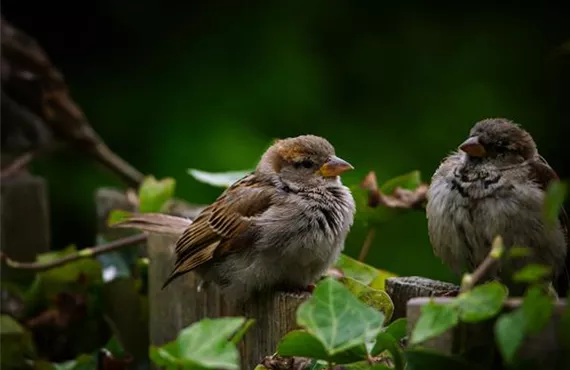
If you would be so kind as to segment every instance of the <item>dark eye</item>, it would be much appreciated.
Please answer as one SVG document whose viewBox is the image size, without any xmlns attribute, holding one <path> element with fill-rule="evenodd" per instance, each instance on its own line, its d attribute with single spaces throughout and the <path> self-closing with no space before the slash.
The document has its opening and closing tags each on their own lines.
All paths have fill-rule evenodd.
<svg viewBox="0 0 570 370">
<path fill-rule="evenodd" d="M 313 167 L 315 163 L 310 160 L 307 159 L 302 161 L 294 163 L 294 167 L 297 168 L 303 167 L 304 168 L 308 169 Z"/>
</svg>

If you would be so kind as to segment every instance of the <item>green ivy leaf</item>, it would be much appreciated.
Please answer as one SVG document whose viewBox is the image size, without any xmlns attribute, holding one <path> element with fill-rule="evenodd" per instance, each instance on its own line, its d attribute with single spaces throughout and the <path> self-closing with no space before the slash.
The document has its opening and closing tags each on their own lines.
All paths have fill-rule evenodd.
<svg viewBox="0 0 570 370">
<path fill-rule="evenodd" d="M 542 293 L 541 287 L 535 286 L 528 290 L 523 302 L 522 307 L 525 319 L 527 332 L 533 334 L 539 333 L 548 323 L 551 317 L 553 310 L 553 304 L 551 298 Z"/>
<path fill-rule="evenodd" d="M 1 343 L 0 350 L 0 363 L 2 368 L 19 368 L 24 367 L 25 359 L 33 355 L 35 351 L 30 333 L 18 322 L 8 315 L 0 315 L 0 339 Z"/>
<path fill-rule="evenodd" d="M 94 287 L 102 284 L 102 271 L 100 263 L 96 259 L 84 258 L 61 266 L 37 273 L 34 285 L 30 289 L 30 294 L 35 295 L 28 298 L 35 301 L 46 301 L 58 293 L 64 291 L 68 291 L 76 288 L 81 290 L 85 290 L 89 287 Z M 46 263 L 77 253 L 76 247 L 72 245 L 60 250 L 41 254 L 36 257 L 36 261 L 40 263 Z M 78 282 L 83 280 L 83 284 Z"/>
<path fill-rule="evenodd" d="M 396 275 L 387 271 L 377 269 L 369 265 L 352 258 L 344 254 L 340 254 L 340 255 L 336 262 L 335 267 L 341 270 L 345 276 L 352 278 L 377 290 L 383 290 L 385 285 L 385 280 L 391 277 L 396 277 Z"/>
<path fill-rule="evenodd" d="M 108 226 L 112 226 L 117 223 L 132 215 L 132 212 L 128 212 L 123 210 L 115 209 L 117 210 L 111 210 L 109 213 L 107 220 L 107 224 Z"/>
<path fill-rule="evenodd" d="M 204 183 L 208 184 L 212 186 L 226 188 L 230 186 L 235 182 L 253 171 L 254 170 L 235 171 L 215 173 L 207 172 L 196 169 L 188 169 L 188 173 L 197 180 Z"/>
<path fill-rule="evenodd" d="M 165 203 L 173 197 L 175 189 L 175 180 L 172 178 L 167 178 L 157 181 L 155 177 L 151 176 L 147 176 L 141 185 L 138 192 L 139 204 L 139 212 L 143 213 L 160 212 Z"/>
<path fill-rule="evenodd" d="M 498 282 L 494 281 L 477 286 L 469 292 L 461 294 L 455 301 L 459 309 L 459 317 L 461 321 L 470 323 L 483 321 L 493 317 L 500 312 L 508 295 L 507 288 Z"/>
<path fill-rule="evenodd" d="M 371 352 L 371 355 L 376 356 L 380 354 L 385 351 L 388 351 L 391 355 L 394 361 L 395 367 L 397 369 L 404 369 L 404 362 L 402 356 L 401 350 L 398 341 L 394 337 L 386 332 L 381 332 L 376 338 L 375 344 Z"/>
<path fill-rule="evenodd" d="M 230 341 L 236 345 L 240 342 L 243 337 L 251 327 L 255 324 L 255 320 L 253 319 L 248 319 L 239 329 L 231 338 Z"/>
<path fill-rule="evenodd" d="M 383 332 L 390 334 L 393 337 L 398 341 L 403 339 L 407 334 L 407 323 L 408 323 L 406 318 L 399 318 L 383 329 Z"/>
<path fill-rule="evenodd" d="M 538 282 L 548 277 L 551 273 L 551 268 L 552 267 L 538 264 L 528 264 L 520 270 L 515 272 L 513 276 L 513 280 L 517 282 L 532 283 Z"/>
<path fill-rule="evenodd" d="M 383 314 L 361 302 L 351 294 L 349 290 L 339 282 L 331 278 L 325 278 L 318 283 L 310 299 L 300 305 L 297 311 L 297 323 L 320 341 L 329 355 L 337 354 L 355 346 L 362 345 L 376 337 L 381 330 L 384 319 Z"/>
<path fill-rule="evenodd" d="M 526 322 L 523 310 L 521 309 L 514 310 L 515 311 L 501 315 L 497 320 L 494 328 L 496 340 L 500 351 L 505 362 L 509 364 L 513 362 L 516 353 L 524 339 L 526 327 Z"/>
<path fill-rule="evenodd" d="M 458 324 L 459 316 L 457 308 L 452 305 L 441 305 L 430 301 L 421 308 L 421 314 L 412 332 L 410 343 L 415 344 L 420 343 L 426 340 L 439 335 Z"/>
<path fill-rule="evenodd" d="M 179 354 L 182 359 L 190 361 L 206 368 L 215 369 L 239 370 L 239 354 L 235 345 L 228 339 L 242 327 L 246 320 L 240 317 L 221 317 L 223 318 L 212 319 L 206 318 L 196 323 L 181 331 L 177 339 Z"/>
<path fill-rule="evenodd" d="M 566 195 L 567 189 L 567 185 L 563 182 L 557 180 L 550 183 L 547 188 L 544 201 L 544 206 L 543 211 L 546 224 L 552 227 L 555 225 L 564 202 Z"/>
<path fill-rule="evenodd" d="M 281 356 L 290 357 L 294 356 L 301 357 L 305 357 L 322 360 L 339 364 L 346 364 L 355 362 L 366 359 L 367 352 L 365 346 L 360 346 L 354 347 L 333 355 L 329 355 L 323 344 L 316 338 L 304 330 L 294 330 L 285 335 L 281 340 L 277 348 L 277 353 Z"/>
<path fill-rule="evenodd" d="M 151 346 L 149 352 L 149 356 L 156 365 L 165 367 L 169 369 L 216 369 L 239 370 L 239 354 L 236 346 L 231 340 L 243 335 L 243 326 L 250 327 L 252 324 L 247 324 L 245 318 L 239 317 L 223 317 L 214 319 L 205 318 L 182 330 L 175 341 L 170 342 L 161 347 Z"/>
<path fill-rule="evenodd" d="M 152 344 L 149 349 L 149 358 L 157 365 L 163 367 L 167 369 L 180 369 L 179 362 L 180 364 L 179 355 L 179 348 L 175 340 L 164 345 L 165 346 L 158 347 Z"/>
<path fill-rule="evenodd" d="M 385 321 L 389 321 L 394 311 L 394 305 L 389 295 L 384 291 L 374 289 L 356 280 L 349 277 L 343 277 L 338 280 L 344 285 L 348 290 L 362 302 L 376 309 L 384 314 Z"/>
<path fill-rule="evenodd" d="M 515 258 L 526 257 L 532 255 L 532 251 L 530 248 L 526 247 L 510 247 L 507 253 L 509 259 L 510 258 Z"/>
</svg>

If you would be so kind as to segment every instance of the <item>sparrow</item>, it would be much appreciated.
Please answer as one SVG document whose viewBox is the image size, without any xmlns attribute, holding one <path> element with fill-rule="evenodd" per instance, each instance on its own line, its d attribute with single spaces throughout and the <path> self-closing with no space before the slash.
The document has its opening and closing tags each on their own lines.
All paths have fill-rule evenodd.
<svg viewBox="0 0 570 370">
<path fill-rule="evenodd" d="M 304 291 L 319 279 L 336 260 L 344 247 L 344 241 L 353 222 L 355 210 L 355 202 L 349 189 L 342 184 L 339 176 L 354 167 L 335 155 L 335 148 L 325 139 L 311 134 L 275 141 L 262 156 L 255 170 L 234 183 L 196 217 L 177 239 L 175 247 L 176 261 L 173 271 L 163 285 L 163 289 L 174 280 L 191 271 L 195 270 L 207 286 L 211 281 L 219 286 L 227 299 L 239 301 L 244 300 L 261 291 L 278 291 L 295 292 Z M 139 214 L 114 225 L 118 227 L 132 227 L 151 232 L 172 234 L 188 221 L 165 215 L 155 214 Z"/>
<path fill-rule="evenodd" d="M 1 154 L 9 159 L 3 161 L 14 165 L 2 166 L 5 173 L 14 172 L 27 165 L 30 160 L 59 146 L 65 144 L 90 156 L 123 179 L 129 185 L 135 187 L 140 185 L 145 178 L 142 174 L 110 149 L 90 124 L 83 111 L 71 97 L 63 75 L 52 63 L 47 54 L 37 41 L 20 29 L 14 26 L 0 15 L 1 55 L 0 59 L 1 75 L 1 128 L 0 132 Z"/>
<path fill-rule="evenodd" d="M 427 196 L 426 214 L 428 222 L 429 237 L 435 254 L 458 275 L 466 268 L 471 272 L 485 259 L 496 236 L 502 236 L 505 248 L 520 246 L 529 248 L 531 253 L 528 257 L 510 259 L 512 269 L 517 269 L 529 263 L 537 263 L 549 266 L 552 270 L 551 280 L 559 296 L 565 296 L 568 290 L 570 261 L 568 250 L 568 236 L 569 224 L 567 215 L 563 208 L 553 228 L 544 222 L 543 210 L 545 191 L 550 182 L 558 179 L 557 174 L 539 154 L 535 142 L 529 133 L 512 121 L 502 118 L 480 120 L 472 127 L 469 137 L 459 146 L 458 151 L 452 153 L 442 161 L 432 177 Z M 512 271 L 499 267 L 491 273 L 491 278 L 497 278 L 505 283 L 512 293 L 518 294 L 524 288 L 512 281 Z"/>
</svg>

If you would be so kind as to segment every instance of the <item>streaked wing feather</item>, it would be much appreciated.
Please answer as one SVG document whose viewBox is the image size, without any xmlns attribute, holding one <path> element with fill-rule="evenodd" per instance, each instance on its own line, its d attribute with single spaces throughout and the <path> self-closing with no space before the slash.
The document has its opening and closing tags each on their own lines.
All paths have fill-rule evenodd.
<svg viewBox="0 0 570 370">
<path fill-rule="evenodd" d="M 176 277 L 197 267 L 213 258 L 214 254 L 218 256 L 231 252 L 246 246 L 245 239 L 240 237 L 252 223 L 252 217 L 265 211 L 270 205 L 273 192 L 273 187 L 263 185 L 257 177 L 250 174 L 235 183 L 229 188 L 213 203 L 204 209 L 201 213 L 179 238 L 176 244 L 176 249 L 177 258 L 175 268 L 168 282 Z"/>
</svg>

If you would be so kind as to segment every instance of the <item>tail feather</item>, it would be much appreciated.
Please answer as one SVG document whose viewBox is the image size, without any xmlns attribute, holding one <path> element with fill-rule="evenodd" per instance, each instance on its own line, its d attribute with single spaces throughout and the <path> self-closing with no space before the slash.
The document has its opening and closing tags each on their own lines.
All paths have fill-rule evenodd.
<svg viewBox="0 0 570 370">
<path fill-rule="evenodd" d="M 146 213 L 142 214 L 137 214 L 130 216 L 116 223 L 111 227 L 120 228 L 130 228 L 157 234 L 175 236 L 179 236 L 191 225 L 192 221 L 186 218 L 180 217 L 157 213 Z"/>
</svg>

